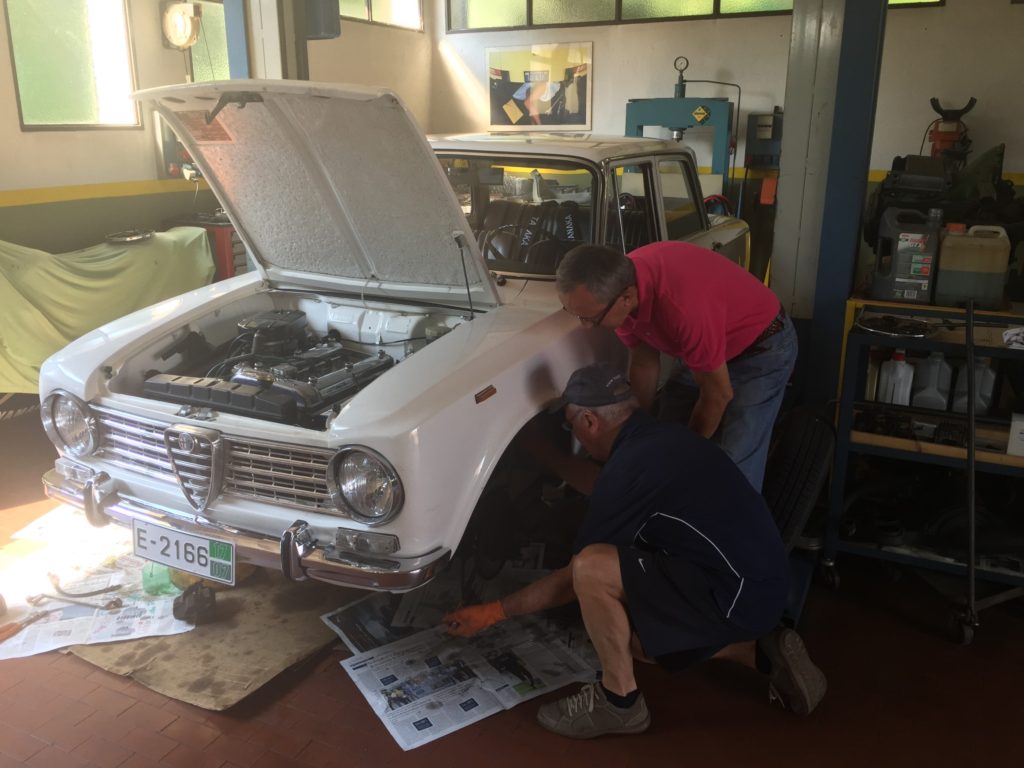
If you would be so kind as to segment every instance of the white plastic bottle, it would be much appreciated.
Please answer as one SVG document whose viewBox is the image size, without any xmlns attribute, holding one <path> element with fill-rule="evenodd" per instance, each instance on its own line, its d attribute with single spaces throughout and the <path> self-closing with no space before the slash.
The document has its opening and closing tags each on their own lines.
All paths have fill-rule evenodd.
<svg viewBox="0 0 1024 768">
<path fill-rule="evenodd" d="M 978 357 L 975 361 L 975 408 L 976 414 L 981 415 L 987 414 L 991 404 L 996 374 L 990 363 L 990 358 Z M 959 413 L 966 413 L 968 404 L 967 391 L 967 378 L 968 370 L 966 362 L 957 365 L 957 377 L 953 401 L 952 411 Z"/>
<path fill-rule="evenodd" d="M 915 371 L 912 390 L 912 403 L 914 407 L 926 408 L 945 411 L 948 407 L 952 372 L 952 368 L 945 360 L 942 352 L 934 351 L 926 358 L 919 361 L 915 364 Z"/>
<path fill-rule="evenodd" d="M 891 359 L 882 363 L 880 374 L 877 401 L 899 405 L 910 405 L 911 388 L 914 376 L 914 367 L 906 361 L 905 350 L 895 349 Z"/>
</svg>

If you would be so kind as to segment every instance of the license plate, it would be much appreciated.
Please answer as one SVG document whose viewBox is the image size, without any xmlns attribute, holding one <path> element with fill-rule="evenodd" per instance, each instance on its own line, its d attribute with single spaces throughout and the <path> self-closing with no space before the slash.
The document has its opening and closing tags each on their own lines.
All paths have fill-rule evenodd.
<svg viewBox="0 0 1024 768">
<path fill-rule="evenodd" d="M 176 531 L 133 519 L 133 548 L 136 556 L 214 581 L 231 585 L 235 583 L 234 547 L 232 543 Z"/>
</svg>

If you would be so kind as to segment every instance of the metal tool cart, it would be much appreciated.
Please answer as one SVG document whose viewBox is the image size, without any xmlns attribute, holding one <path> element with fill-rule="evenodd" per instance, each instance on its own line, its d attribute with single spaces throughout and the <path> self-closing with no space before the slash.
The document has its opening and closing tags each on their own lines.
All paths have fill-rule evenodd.
<svg viewBox="0 0 1024 768">
<path fill-rule="evenodd" d="M 1000 449 L 1000 438 L 1009 435 L 1006 420 L 980 419 L 975 412 L 975 356 L 1024 361 L 1024 350 L 1007 348 L 1001 334 L 1008 327 L 1024 326 L 1024 313 L 975 312 L 972 305 L 965 310 L 852 299 L 847 304 L 847 327 L 834 468 L 831 484 L 822 572 L 829 586 L 838 587 L 837 553 L 846 553 L 966 577 L 965 592 L 948 619 L 953 638 L 964 644 L 971 643 L 981 610 L 1024 594 L 1024 551 L 1016 561 L 978 562 L 975 477 L 978 471 L 1024 478 L 1024 456 L 1007 455 L 1005 439 Z M 846 525 L 846 513 L 861 489 L 848 487 L 850 454 L 870 455 L 952 468 L 966 473 L 966 558 L 937 548 L 877 538 L 869 541 Z M 967 414 L 879 403 L 864 396 L 872 350 L 935 351 L 966 359 Z M 976 596 L 976 584 L 979 580 L 1008 587 L 981 600 Z"/>
</svg>

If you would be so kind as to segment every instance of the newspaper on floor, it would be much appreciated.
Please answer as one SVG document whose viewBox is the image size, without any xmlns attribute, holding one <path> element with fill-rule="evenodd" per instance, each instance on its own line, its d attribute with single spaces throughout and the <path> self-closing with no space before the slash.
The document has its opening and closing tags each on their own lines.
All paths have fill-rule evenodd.
<svg viewBox="0 0 1024 768">
<path fill-rule="evenodd" d="M 27 656 L 78 644 L 88 644 L 186 632 L 195 627 L 173 617 L 173 600 L 177 593 L 156 596 L 145 593 L 142 588 L 142 569 L 145 562 L 131 554 L 130 531 L 116 526 L 95 528 L 87 523 L 82 514 L 61 505 L 12 536 L 15 542 L 0 550 L 0 589 L 10 608 L 0 623 L 22 620 L 38 611 L 52 611 L 0 644 L 0 660 Z M 87 592 L 118 584 L 121 589 L 83 599 L 99 606 L 117 597 L 124 604 L 120 608 L 109 610 L 47 599 L 36 606 L 27 604 L 26 597 L 42 593 L 56 594 L 48 575 L 57 571 L 64 590 L 75 593 Z"/>
<path fill-rule="evenodd" d="M 460 568 L 450 568 L 423 586 L 404 594 L 372 593 L 320 617 L 341 638 L 353 653 L 361 653 L 408 636 L 419 630 L 438 626 L 445 614 L 461 604 L 464 592 Z M 473 595 L 473 602 L 486 602 L 506 595 L 545 575 L 546 571 L 542 570 L 544 544 L 536 543 L 523 548 L 518 559 L 509 562 L 496 578 L 488 581 L 477 580 L 466 586 L 466 591 Z"/>
<path fill-rule="evenodd" d="M 407 751 L 530 699 L 577 681 L 592 680 L 596 671 L 553 634 L 549 623 L 529 617 L 507 620 L 470 639 L 453 638 L 440 627 L 425 630 L 344 660 L 343 666 L 401 748 Z"/>
</svg>

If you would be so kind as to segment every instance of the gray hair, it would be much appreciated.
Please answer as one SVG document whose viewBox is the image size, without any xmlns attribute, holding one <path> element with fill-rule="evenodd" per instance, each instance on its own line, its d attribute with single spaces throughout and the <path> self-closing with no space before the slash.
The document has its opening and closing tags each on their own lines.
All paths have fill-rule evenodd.
<svg viewBox="0 0 1024 768">
<path fill-rule="evenodd" d="M 615 427 L 626 421 L 639 407 L 639 402 L 635 396 L 632 396 L 626 400 L 608 405 L 586 408 L 596 414 L 611 427 Z"/>
<path fill-rule="evenodd" d="M 556 288 L 559 293 L 566 294 L 571 292 L 581 285 L 587 289 L 598 302 L 611 303 L 629 287 L 636 284 L 636 272 L 632 261 L 619 251 L 606 246 L 588 244 L 575 247 L 566 254 L 559 264 L 556 274 Z"/>
</svg>

